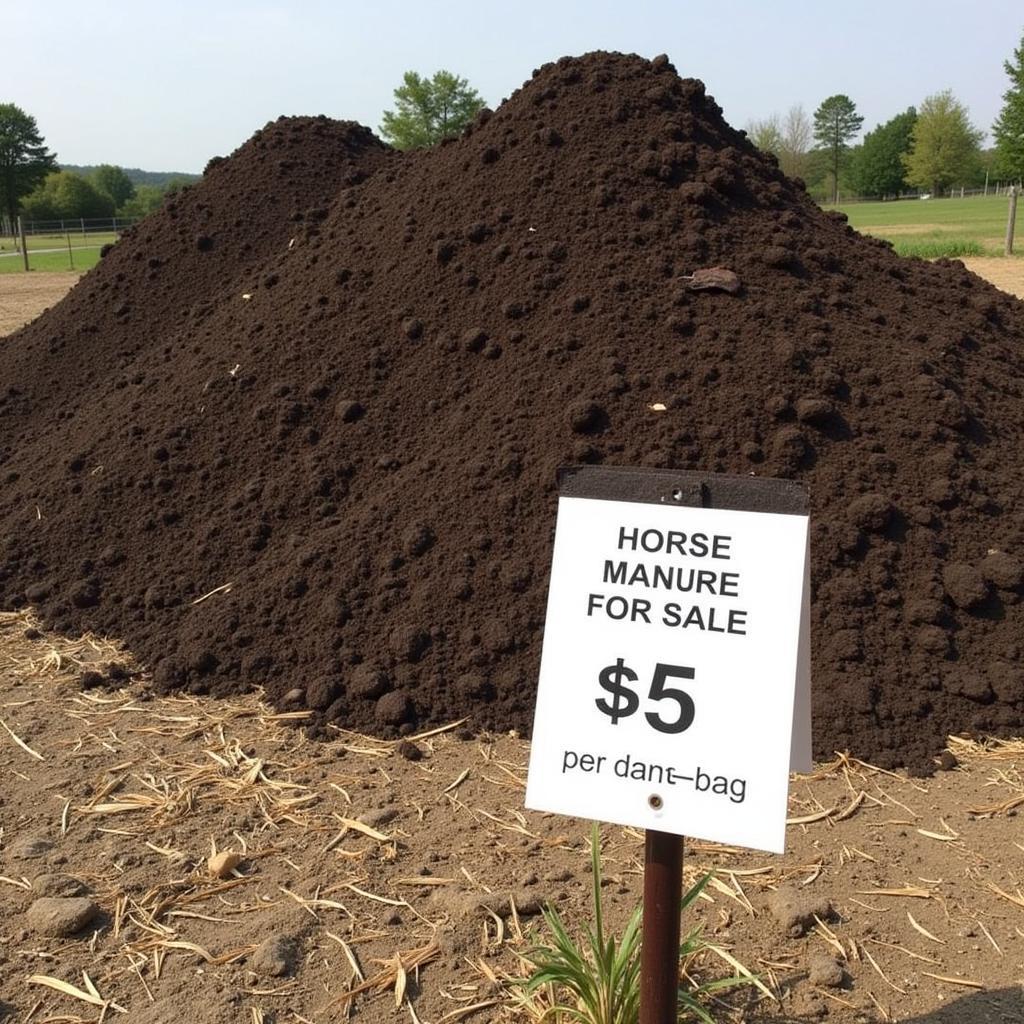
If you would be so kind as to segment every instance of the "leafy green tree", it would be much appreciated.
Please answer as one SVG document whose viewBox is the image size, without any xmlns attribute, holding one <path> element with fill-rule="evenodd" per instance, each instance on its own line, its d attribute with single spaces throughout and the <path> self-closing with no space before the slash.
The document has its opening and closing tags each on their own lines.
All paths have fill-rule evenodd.
<svg viewBox="0 0 1024 1024">
<path fill-rule="evenodd" d="M 397 149 L 408 149 L 433 145 L 445 138 L 457 135 L 485 105 L 483 100 L 467 81 L 445 70 L 439 70 L 430 78 L 425 78 L 413 71 L 405 72 L 402 85 L 394 90 L 395 110 L 384 111 L 380 130 L 383 138 Z"/>
<path fill-rule="evenodd" d="M 91 182 L 100 192 L 109 196 L 113 201 L 116 209 L 120 209 L 129 200 L 135 195 L 135 186 L 123 169 L 118 166 L 103 164 L 95 168 L 89 176 Z"/>
<path fill-rule="evenodd" d="M 999 176 L 1018 180 L 1024 178 L 1024 38 L 1013 52 L 1013 60 L 1004 61 L 1004 68 L 1011 85 L 1003 95 L 1003 107 L 992 128 L 995 142 L 995 158 L 993 170 Z"/>
<path fill-rule="evenodd" d="M 861 196 L 884 197 L 898 195 L 906 189 L 905 170 L 902 158 L 910 149 L 912 132 L 917 119 L 916 108 L 910 107 L 904 112 L 895 116 L 866 134 L 863 143 L 851 155 L 849 181 L 854 190 Z"/>
<path fill-rule="evenodd" d="M 20 200 L 34 189 L 56 165 L 56 157 L 46 147 L 34 118 L 13 103 L 0 104 L 0 200 L 3 210 L 13 223 L 17 215 Z"/>
<path fill-rule="evenodd" d="M 26 220 L 59 220 L 94 219 L 112 217 L 115 212 L 113 200 L 96 188 L 83 176 L 64 171 L 49 174 L 43 183 L 24 200 L 22 205 Z"/>
<path fill-rule="evenodd" d="M 840 173 L 851 140 L 861 128 L 863 117 L 857 113 L 855 103 L 845 94 L 836 94 L 825 99 L 814 113 L 813 128 L 814 138 L 822 149 L 828 154 L 829 166 L 832 178 L 832 202 L 838 202 Z"/>
<path fill-rule="evenodd" d="M 136 186 L 134 196 L 121 206 L 118 213 L 129 218 L 140 219 L 150 214 L 160 207 L 166 196 L 165 190 L 157 186 L 144 184 Z"/>
<path fill-rule="evenodd" d="M 162 186 L 165 195 L 170 195 L 189 188 L 199 179 L 185 175 L 175 173 L 170 175 Z"/>
<path fill-rule="evenodd" d="M 994 146 L 980 151 L 975 175 L 969 181 L 970 187 L 982 187 L 988 183 L 1000 180 L 1001 169 L 998 163 L 997 150 Z"/>
<path fill-rule="evenodd" d="M 760 150 L 779 156 L 783 141 L 781 126 L 779 116 L 774 113 L 765 118 L 749 122 L 746 128 L 746 132 L 751 142 Z"/>
<path fill-rule="evenodd" d="M 911 151 L 903 157 L 907 181 L 911 184 L 927 189 L 937 196 L 954 184 L 965 184 L 975 177 L 980 158 L 979 146 L 983 133 L 974 128 L 969 119 L 967 109 L 955 98 L 949 89 L 927 97 L 922 103 L 911 136 Z"/>
<path fill-rule="evenodd" d="M 52 221 L 60 219 L 60 214 L 56 202 L 56 198 L 52 189 L 47 189 L 44 183 L 23 199 L 20 205 L 20 209 L 25 221 L 29 222 L 38 221 Z"/>
</svg>

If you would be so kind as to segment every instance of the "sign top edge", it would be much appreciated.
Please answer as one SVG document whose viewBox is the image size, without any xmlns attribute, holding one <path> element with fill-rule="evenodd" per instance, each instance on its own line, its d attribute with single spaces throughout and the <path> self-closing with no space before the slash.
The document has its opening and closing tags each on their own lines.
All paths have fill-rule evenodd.
<svg viewBox="0 0 1024 1024">
<path fill-rule="evenodd" d="M 557 475 L 559 497 L 580 498 L 651 504 L 806 516 L 809 512 L 809 491 L 804 482 L 776 478 L 708 473 L 702 471 L 583 465 L 559 467 Z"/>
</svg>

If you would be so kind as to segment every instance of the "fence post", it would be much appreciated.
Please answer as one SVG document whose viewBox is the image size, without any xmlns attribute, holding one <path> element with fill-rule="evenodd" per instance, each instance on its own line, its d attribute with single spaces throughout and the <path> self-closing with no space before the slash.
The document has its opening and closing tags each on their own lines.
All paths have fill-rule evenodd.
<svg viewBox="0 0 1024 1024">
<path fill-rule="evenodd" d="M 86 233 L 85 220 L 84 218 L 80 218 L 81 229 L 81 233 L 84 240 L 86 237 Z"/>
<path fill-rule="evenodd" d="M 1009 197 L 1009 204 L 1005 243 L 1005 256 L 1012 256 L 1014 239 L 1015 221 L 1018 193 L 1018 189 L 1014 186 L 1010 186 L 1008 191 Z"/>
<path fill-rule="evenodd" d="M 23 218 L 19 215 L 17 219 L 17 226 L 23 258 L 24 268 L 26 272 L 30 269 L 26 242 L 24 230 Z"/>
</svg>

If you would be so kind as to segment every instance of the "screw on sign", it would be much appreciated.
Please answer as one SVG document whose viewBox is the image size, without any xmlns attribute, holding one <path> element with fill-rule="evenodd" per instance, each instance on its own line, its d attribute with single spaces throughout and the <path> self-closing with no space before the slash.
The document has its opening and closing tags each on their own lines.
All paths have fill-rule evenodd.
<svg viewBox="0 0 1024 1024">
<path fill-rule="evenodd" d="M 676 1019 L 683 835 L 782 852 L 790 768 L 810 767 L 808 564 L 808 499 L 804 486 L 793 481 L 587 466 L 562 471 L 526 798 L 527 807 L 643 828 L 646 832 L 640 1024 L 665 1024 Z"/>
</svg>

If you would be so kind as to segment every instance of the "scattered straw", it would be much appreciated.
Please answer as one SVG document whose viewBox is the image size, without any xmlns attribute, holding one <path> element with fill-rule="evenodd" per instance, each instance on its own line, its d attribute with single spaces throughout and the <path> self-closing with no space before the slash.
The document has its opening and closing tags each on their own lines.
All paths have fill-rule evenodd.
<svg viewBox="0 0 1024 1024">
<path fill-rule="evenodd" d="M 985 985 L 979 982 L 968 979 L 936 974 L 922 970 L 922 975 L 938 981 L 957 986 L 980 990 L 985 988 Z"/>
<path fill-rule="evenodd" d="M 945 940 L 939 938 L 926 929 L 916 921 L 908 910 L 906 915 L 912 927 L 920 934 L 931 941 L 941 945 L 946 945 Z"/>
<path fill-rule="evenodd" d="M 217 594 L 230 592 L 233 586 L 232 581 L 217 587 L 190 602 L 193 606 L 197 605 L 205 601 L 209 598 Z"/>
<path fill-rule="evenodd" d="M 379 842 L 390 842 L 391 838 L 359 820 L 335 815 L 346 830 L 351 829 L 359 832 Z"/>
<path fill-rule="evenodd" d="M 436 940 L 432 940 L 424 946 L 398 953 L 391 960 L 377 961 L 383 964 L 383 969 L 360 984 L 344 992 L 333 1000 L 329 1005 L 336 1006 L 344 1006 L 361 993 L 369 991 L 381 992 L 398 986 L 401 980 L 404 992 L 404 979 L 409 972 L 436 958 L 440 952 L 440 947 Z M 400 1006 L 402 1000 L 398 1000 L 395 1006 Z"/>
<path fill-rule="evenodd" d="M 441 795 L 443 795 L 453 791 L 459 787 L 468 777 L 471 769 L 467 768 L 460 773 L 458 777 L 443 790 Z"/>
<path fill-rule="evenodd" d="M 2 726 L 20 748 L 34 758 L 40 761 L 45 761 L 45 758 L 31 747 L 23 740 L 0 718 L 0 726 Z"/>
<path fill-rule="evenodd" d="M 920 898 L 927 899 L 934 898 L 934 892 L 920 887 L 911 886 L 907 886 L 902 888 L 879 888 L 865 891 L 861 890 L 856 891 L 858 895 L 914 898 Z"/>
<path fill-rule="evenodd" d="M 1023 909 L 1024 909 L 1024 897 L 1018 894 L 1011 894 L 1006 892 L 994 883 L 988 881 L 985 883 L 987 888 L 998 896 Z"/>
<path fill-rule="evenodd" d="M 47 987 L 70 997 L 92 1005 L 100 1007 L 105 1011 L 109 1008 L 119 1013 L 127 1013 L 126 1009 L 115 1003 L 103 999 L 87 974 L 83 971 L 83 979 L 86 989 L 80 989 L 57 978 L 44 975 L 31 975 L 27 980 L 27 984 Z"/>
</svg>

